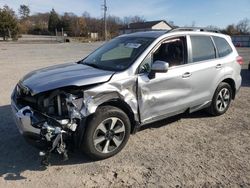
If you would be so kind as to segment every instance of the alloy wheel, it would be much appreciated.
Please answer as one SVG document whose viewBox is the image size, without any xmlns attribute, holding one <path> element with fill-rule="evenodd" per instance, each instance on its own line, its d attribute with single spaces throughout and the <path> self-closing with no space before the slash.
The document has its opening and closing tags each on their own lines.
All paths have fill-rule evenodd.
<svg viewBox="0 0 250 188">
<path fill-rule="evenodd" d="M 216 108 L 217 106 L 218 111 L 222 112 L 223 111 L 227 108 L 230 102 L 230 91 L 226 88 L 222 88 L 217 97 L 216 104 Z"/>
<path fill-rule="evenodd" d="M 121 119 L 120 119 L 116 117 L 111 117 L 102 121 L 97 127 L 94 133 L 93 139 L 95 148 L 100 152 L 103 153 L 108 153 L 112 152 L 118 148 L 122 143 L 124 139 L 125 135 L 125 126 Z"/>
</svg>

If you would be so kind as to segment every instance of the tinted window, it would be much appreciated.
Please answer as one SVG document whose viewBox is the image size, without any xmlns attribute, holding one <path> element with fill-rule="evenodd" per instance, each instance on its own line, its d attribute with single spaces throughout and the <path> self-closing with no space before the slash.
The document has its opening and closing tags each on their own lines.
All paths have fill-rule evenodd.
<svg viewBox="0 0 250 188">
<path fill-rule="evenodd" d="M 224 38 L 218 37 L 213 37 L 215 43 L 217 48 L 219 57 L 223 57 L 231 53 L 232 51 L 232 49 L 228 43 Z"/>
<path fill-rule="evenodd" d="M 172 66 L 176 66 L 181 65 L 185 63 L 185 38 L 183 37 L 179 37 L 181 38 L 176 38 L 168 40 L 162 43 L 161 45 L 156 51 L 153 55 L 153 61 L 159 60 L 162 61 L 168 62 L 170 67 Z"/>
<path fill-rule="evenodd" d="M 185 63 L 186 61 L 187 54 L 186 45 L 186 38 L 184 37 L 177 37 L 179 38 L 174 38 L 166 41 L 162 43 L 158 49 L 152 54 L 150 53 L 144 60 L 140 66 L 139 72 L 141 73 L 145 73 L 145 72 L 149 73 L 151 69 L 152 63 L 158 60 L 168 62 L 170 67 L 181 65 Z"/>
<path fill-rule="evenodd" d="M 214 46 L 212 41 L 210 37 L 208 36 L 191 36 L 192 49 L 193 61 L 194 62 L 202 61 L 216 58 L 216 55 Z"/>
</svg>

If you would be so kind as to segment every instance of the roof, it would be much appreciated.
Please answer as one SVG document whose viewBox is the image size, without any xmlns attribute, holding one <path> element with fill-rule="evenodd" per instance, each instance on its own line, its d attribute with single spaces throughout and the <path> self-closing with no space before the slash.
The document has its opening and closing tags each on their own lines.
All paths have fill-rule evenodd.
<svg viewBox="0 0 250 188">
<path fill-rule="evenodd" d="M 196 27 L 177 27 L 173 29 L 169 32 L 185 31 L 183 32 L 187 31 L 185 32 L 190 31 L 194 31 L 205 32 L 209 32 L 220 33 L 220 31 L 218 30 L 208 28 Z"/>
<path fill-rule="evenodd" d="M 203 34 L 208 34 L 215 36 L 225 36 L 224 34 L 218 33 L 218 31 L 205 30 L 207 29 L 205 28 L 185 28 L 179 27 L 181 28 L 178 28 L 170 30 L 154 30 L 150 31 L 136 32 L 128 34 L 124 34 L 119 37 L 144 37 L 153 38 L 157 38 L 163 35 L 168 33 L 171 34 L 176 32 L 180 33 L 191 34 L 198 34 L 196 33 Z"/>
<path fill-rule="evenodd" d="M 144 37 L 153 38 L 157 38 L 161 36 L 162 35 L 166 34 L 168 31 L 166 30 L 161 30 L 159 31 L 150 31 L 140 32 L 136 32 L 134 33 L 121 35 L 120 37 Z"/>
<path fill-rule="evenodd" d="M 151 28 L 155 25 L 159 23 L 163 22 L 168 25 L 168 26 L 172 28 L 173 27 L 164 20 L 158 20 L 156 21 L 140 22 L 135 23 L 131 23 L 127 26 L 124 28 L 122 29 L 140 29 Z"/>
</svg>

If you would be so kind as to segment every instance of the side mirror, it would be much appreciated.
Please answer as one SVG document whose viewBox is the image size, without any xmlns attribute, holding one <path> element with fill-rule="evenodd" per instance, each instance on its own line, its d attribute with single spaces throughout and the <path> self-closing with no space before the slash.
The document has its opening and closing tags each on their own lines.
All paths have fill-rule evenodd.
<svg viewBox="0 0 250 188">
<path fill-rule="evenodd" d="M 154 62 L 151 68 L 151 72 L 149 73 L 149 77 L 150 79 L 154 79 L 155 77 L 155 73 L 163 73 L 167 72 L 169 67 L 169 63 L 164 61 L 163 61 L 158 60 Z"/>
<path fill-rule="evenodd" d="M 154 62 L 151 69 L 152 72 L 157 73 L 155 72 L 163 73 L 167 72 L 169 67 L 169 63 L 168 63 L 164 61 L 162 61 L 158 60 Z"/>
</svg>

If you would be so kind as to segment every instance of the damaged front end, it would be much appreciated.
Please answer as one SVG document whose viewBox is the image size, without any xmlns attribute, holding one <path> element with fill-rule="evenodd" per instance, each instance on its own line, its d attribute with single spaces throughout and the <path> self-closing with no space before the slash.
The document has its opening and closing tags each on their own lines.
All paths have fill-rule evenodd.
<svg viewBox="0 0 250 188">
<path fill-rule="evenodd" d="M 68 157 L 67 153 L 68 147 L 73 146 L 76 135 L 76 130 L 82 122 L 84 118 L 80 112 L 83 107 L 83 90 L 74 88 L 60 89 L 50 92 L 46 92 L 32 96 L 30 90 L 19 83 L 16 87 L 12 95 L 12 108 L 16 122 L 20 131 L 29 142 L 30 140 L 32 144 L 41 149 L 40 155 L 44 157 L 42 163 L 47 165 L 50 152 L 56 152 L 63 155 L 65 161 Z"/>
<path fill-rule="evenodd" d="M 18 83 L 12 95 L 12 107 L 17 124 L 20 131 L 31 143 L 41 149 L 40 155 L 43 156 L 43 164 L 47 164 L 49 155 L 52 152 L 56 152 L 63 155 L 64 159 L 68 158 L 67 151 L 72 148 L 81 148 L 87 118 L 91 115 L 95 113 L 99 106 L 106 105 L 112 105 L 121 108 L 129 117 L 133 126 L 131 131 L 134 133 L 139 124 L 138 108 L 136 92 L 136 76 L 123 79 L 119 76 L 114 77 L 114 81 L 97 83 L 91 85 L 77 86 L 69 86 L 52 90 L 35 93 L 27 87 L 21 82 Z"/>
</svg>

